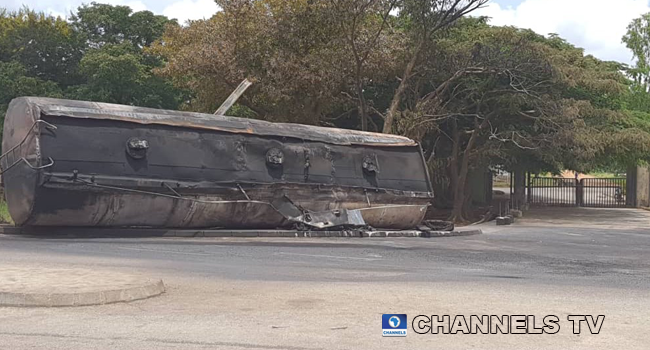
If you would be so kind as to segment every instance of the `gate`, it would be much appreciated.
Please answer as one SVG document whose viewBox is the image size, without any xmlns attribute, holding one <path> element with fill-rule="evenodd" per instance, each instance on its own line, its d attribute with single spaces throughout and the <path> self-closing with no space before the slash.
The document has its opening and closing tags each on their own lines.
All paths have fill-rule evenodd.
<svg viewBox="0 0 650 350">
<path fill-rule="evenodd" d="M 626 207 L 634 205 L 633 201 L 628 200 L 627 179 L 623 178 L 592 178 L 580 180 L 583 194 L 581 206 L 587 207 L 606 208 Z"/>
<path fill-rule="evenodd" d="M 529 177 L 528 194 L 528 201 L 531 205 L 550 206 L 578 206 L 577 195 L 577 180 L 573 179 L 546 177 Z"/>
<path fill-rule="evenodd" d="M 634 207 L 636 203 L 635 194 L 636 185 L 624 178 L 588 178 L 579 180 L 567 178 L 545 177 L 529 177 L 527 189 L 527 200 L 531 205 L 546 206 L 556 206 L 561 207 L 576 206 L 598 208 L 617 208 Z"/>
</svg>

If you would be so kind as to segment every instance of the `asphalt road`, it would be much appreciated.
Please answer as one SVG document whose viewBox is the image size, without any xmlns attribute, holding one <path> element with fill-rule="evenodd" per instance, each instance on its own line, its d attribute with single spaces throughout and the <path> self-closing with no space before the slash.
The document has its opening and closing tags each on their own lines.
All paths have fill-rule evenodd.
<svg viewBox="0 0 650 350">
<path fill-rule="evenodd" d="M 23 264 L 33 266 L 87 266 L 150 274 L 165 281 L 169 290 L 164 296 L 144 301 L 95 307 L 52 309 L 0 308 L 0 348 L 99 349 L 217 348 L 222 349 L 377 349 L 381 348 L 484 349 L 647 349 L 650 342 L 650 227 L 650 212 L 637 210 L 577 209 L 539 209 L 512 227 L 483 226 L 485 234 L 479 236 L 429 239 L 122 239 L 52 239 L 0 236 L 0 263 Z M 407 313 L 410 318 L 416 315 L 487 315 L 516 314 L 561 317 L 561 331 L 555 335 L 410 335 L 403 339 L 381 338 L 380 322 L 382 313 Z M 574 335 L 566 317 L 570 314 L 607 315 L 601 333 Z"/>
</svg>

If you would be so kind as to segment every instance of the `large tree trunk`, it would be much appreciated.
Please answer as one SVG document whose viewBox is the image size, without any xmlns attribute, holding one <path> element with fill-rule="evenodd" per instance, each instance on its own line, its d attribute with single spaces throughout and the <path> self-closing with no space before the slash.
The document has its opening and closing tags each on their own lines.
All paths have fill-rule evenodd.
<svg viewBox="0 0 650 350">
<path fill-rule="evenodd" d="M 467 222 L 464 214 L 465 202 L 467 200 L 466 193 L 469 168 L 470 155 L 476 141 L 477 135 L 479 132 L 480 128 L 472 130 L 470 138 L 464 150 L 458 174 L 458 179 L 455 186 L 453 208 L 450 220 L 459 223 Z"/>
<path fill-rule="evenodd" d="M 468 154 L 464 154 L 461 168 L 459 173 L 459 177 L 455 186 L 453 206 L 452 213 L 450 217 L 450 221 L 457 223 L 463 223 L 467 222 L 464 213 L 466 194 L 468 171 L 469 168 L 464 166 L 468 157 Z"/>
<path fill-rule="evenodd" d="M 357 70 L 355 79 L 358 101 L 358 109 L 361 125 L 361 131 L 368 131 L 368 121 L 367 104 L 363 92 L 363 83 L 361 77 L 361 69 L 360 64 L 357 64 Z"/>
<path fill-rule="evenodd" d="M 424 38 L 422 38 L 416 47 L 405 69 L 399 85 L 393 96 L 392 100 L 386 115 L 383 129 L 383 133 L 389 134 L 393 132 L 393 126 L 398 109 L 405 91 L 408 85 L 408 82 L 412 75 L 425 42 Z"/>
<path fill-rule="evenodd" d="M 457 191 L 458 181 L 459 174 L 458 173 L 459 169 L 458 164 L 460 144 L 460 135 L 458 130 L 456 118 L 451 120 L 452 126 L 452 150 L 451 157 L 449 162 L 450 172 L 450 181 L 452 189 L 452 194 L 454 197 Z"/>
<path fill-rule="evenodd" d="M 463 223 L 467 221 L 464 214 L 465 203 L 471 196 L 466 197 L 467 184 L 470 158 L 478 137 L 482 129 L 486 128 L 489 124 L 489 119 L 492 114 L 483 117 L 482 123 L 477 117 L 474 121 L 475 129 L 468 133 L 471 135 L 463 151 L 460 167 L 458 170 L 458 178 L 454 192 L 454 204 L 450 220 L 459 223 Z M 454 121 L 452 126 L 454 143 L 454 155 L 456 159 L 458 158 L 458 147 L 460 141 L 459 132 L 456 121 Z M 453 165 L 457 168 L 457 161 Z M 477 113 L 479 109 L 477 105 Z"/>
</svg>

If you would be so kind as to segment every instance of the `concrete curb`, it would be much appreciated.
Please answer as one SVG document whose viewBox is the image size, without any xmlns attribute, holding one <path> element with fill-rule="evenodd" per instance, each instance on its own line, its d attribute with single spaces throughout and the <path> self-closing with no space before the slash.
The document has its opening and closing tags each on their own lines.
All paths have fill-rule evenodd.
<svg viewBox="0 0 650 350">
<path fill-rule="evenodd" d="M 416 230 L 396 231 L 379 230 L 375 231 L 352 230 L 346 231 L 306 231 L 284 230 L 219 230 L 209 229 L 205 230 L 185 229 L 96 228 L 92 227 L 88 228 L 70 227 L 66 228 L 56 227 L 17 227 L 5 225 L 0 225 L 0 234 L 64 238 L 138 237 L 182 237 L 186 238 L 199 237 L 211 237 L 216 238 L 223 237 L 252 238 L 256 237 L 269 238 L 384 238 L 401 237 L 424 238 L 469 236 L 482 234 L 482 230 L 478 229 L 447 231 L 420 231 Z"/>
<path fill-rule="evenodd" d="M 49 294 L 39 293 L 22 293 L 0 292 L 0 306 L 21 307 L 61 307 L 84 306 L 101 305 L 122 302 L 127 302 L 145 299 L 160 295 L 165 292 L 165 287 L 163 281 L 159 280 L 158 282 L 146 284 L 141 286 L 129 288 L 93 292 L 73 293 L 53 293 Z"/>
</svg>

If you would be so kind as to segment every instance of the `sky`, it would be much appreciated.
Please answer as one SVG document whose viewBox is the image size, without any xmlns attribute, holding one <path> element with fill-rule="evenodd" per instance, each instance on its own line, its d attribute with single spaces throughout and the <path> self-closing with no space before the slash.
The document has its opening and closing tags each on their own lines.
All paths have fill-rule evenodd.
<svg viewBox="0 0 650 350">
<path fill-rule="evenodd" d="M 584 48 L 586 52 L 604 60 L 614 60 L 632 64 L 632 53 L 620 42 L 630 21 L 650 11 L 650 0 L 492 0 L 487 7 L 477 11 L 474 15 L 484 15 L 492 18 L 491 23 L 495 25 L 512 25 L 523 28 L 529 28 L 541 34 L 556 33 L 578 47 Z M 98 2 L 131 6 L 135 10 L 149 10 L 155 13 L 178 19 L 181 24 L 190 19 L 210 18 L 219 9 L 213 0 L 95 0 Z M 13 10 L 25 5 L 36 10 L 49 12 L 56 15 L 66 16 L 82 3 L 87 3 L 93 0 L 0 0 L 0 6 Z"/>
<path fill-rule="evenodd" d="M 523 28 L 529 28 L 540 34 L 556 33 L 576 46 L 584 48 L 586 53 L 604 60 L 613 60 L 632 64 L 633 59 L 631 51 L 626 48 L 621 39 L 625 34 L 630 22 L 641 15 L 650 12 L 649 0 L 498 0 L 489 2 L 487 7 L 479 10 L 476 14 L 491 17 L 491 24 L 498 25 L 511 25 Z"/>
<path fill-rule="evenodd" d="M 91 2 L 106 3 L 116 5 L 125 5 L 130 7 L 135 11 L 147 10 L 173 18 L 178 19 L 180 23 L 184 23 L 187 19 L 196 19 L 209 18 L 220 9 L 218 7 L 213 0 L 0 0 L 0 6 L 13 10 L 19 9 L 21 6 L 25 5 L 32 9 L 43 11 L 64 17 L 66 17 L 73 11 L 82 4 Z"/>
</svg>

